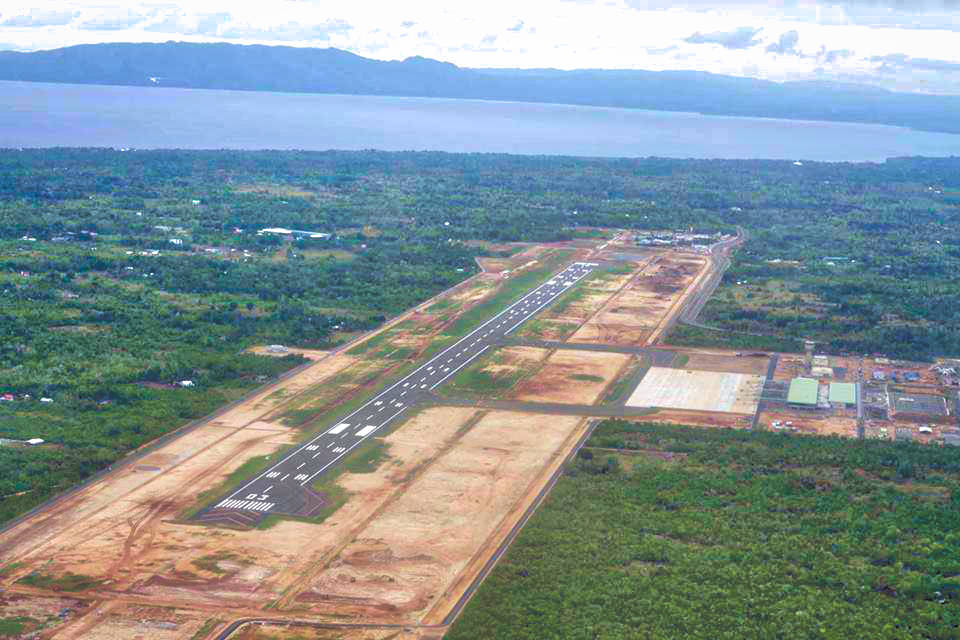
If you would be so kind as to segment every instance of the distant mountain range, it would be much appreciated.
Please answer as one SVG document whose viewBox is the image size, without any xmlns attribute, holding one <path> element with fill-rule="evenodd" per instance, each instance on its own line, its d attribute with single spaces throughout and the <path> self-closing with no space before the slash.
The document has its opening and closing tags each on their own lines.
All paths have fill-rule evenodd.
<svg viewBox="0 0 960 640">
<path fill-rule="evenodd" d="M 253 46 L 218 43 L 167 43 L 147 44 L 98 44 L 27 53 L 0 51 L 0 80 L 43 82 L 291 92 L 434 97 L 519 101 L 693 112 L 706 114 L 856 122 L 895 125 L 930 131 L 960 133 L 960 96 L 935 96 L 892 92 L 869 86 L 812 82 L 782 83 L 688 71 L 581 70 L 563 71 L 548 69 L 469 69 L 418 56 L 399 61 L 372 60 L 337 49 Z"/>
</svg>

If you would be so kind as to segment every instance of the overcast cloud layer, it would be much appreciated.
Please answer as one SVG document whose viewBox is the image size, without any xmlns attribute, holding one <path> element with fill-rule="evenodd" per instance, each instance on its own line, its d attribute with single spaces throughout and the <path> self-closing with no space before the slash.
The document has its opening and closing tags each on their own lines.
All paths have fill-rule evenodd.
<svg viewBox="0 0 960 640">
<path fill-rule="evenodd" d="M 84 43 L 183 40 L 341 48 L 367 57 L 396 60 L 419 54 L 468 67 L 690 69 L 776 80 L 825 80 L 869 83 L 895 90 L 960 94 L 960 0 L 848 0 L 829 3 L 812 0 L 782 0 L 776 8 L 764 1 L 738 0 L 722 4 L 705 0 L 487 0 L 481 4 L 433 0 L 408 0 L 403 3 L 367 0 L 200 0 L 142 1 L 6 0 L 0 5 L 0 49 L 39 50 Z"/>
</svg>

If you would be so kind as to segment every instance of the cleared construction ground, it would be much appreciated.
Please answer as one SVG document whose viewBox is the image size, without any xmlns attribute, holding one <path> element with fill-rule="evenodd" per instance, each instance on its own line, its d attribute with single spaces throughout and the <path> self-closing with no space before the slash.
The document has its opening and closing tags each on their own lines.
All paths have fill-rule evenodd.
<svg viewBox="0 0 960 640">
<path fill-rule="evenodd" d="M 371 395 L 437 343 L 444 343 L 459 320 L 519 276 L 551 261 L 556 249 L 530 247 L 494 267 L 511 273 L 488 272 L 394 320 L 363 343 L 318 359 L 297 375 L 264 390 L 234 408 L 56 502 L 0 534 L 0 619 L 20 615 L 45 620 L 44 638 L 201 640 L 216 637 L 232 620 L 260 618 L 322 622 L 337 628 L 331 637 L 440 637 L 450 616 L 586 432 L 590 416 L 444 406 L 418 409 L 316 488 L 328 501 L 322 516 L 311 520 L 273 519 L 254 529 L 203 526 L 188 521 L 189 513 L 264 466 L 284 448 L 307 438 L 313 426 Z M 662 252 L 641 255 L 592 281 L 546 319 L 567 325 L 579 345 L 616 335 L 618 325 L 630 329 L 612 344 L 645 346 L 648 334 L 678 310 L 678 301 L 706 264 L 702 257 Z M 513 376 L 497 394 L 512 403 L 598 404 L 636 357 L 629 353 L 512 347 L 498 349 L 480 366 L 488 374 Z M 563 256 L 563 260 L 604 260 L 601 251 L 578 249 Z M 713 401 L 740 407 L 734 391 Z M 252 626 L 233 637 L 259 637 Z M 300 637 L 327 637 L 318 632 L 299 630 Z M 661 416 L 666 421 L 685 414 L 679 410 Z M 287 633 L 274 626 L 275 638 Z"/>
<path fill-rule="evenodd" d="M 684 293 L 706 265 L 705 258 L 693 254 L 664 253 L 645 263 L 639 276 L 630 279 L 629 284 L 606 301 L 601 308 L 573 334 L 570 340 L 574 342 L 595 343 L 630 346 L 642 346 L 650 344 L 650 339 L 675 311 Z"/>
</svg>

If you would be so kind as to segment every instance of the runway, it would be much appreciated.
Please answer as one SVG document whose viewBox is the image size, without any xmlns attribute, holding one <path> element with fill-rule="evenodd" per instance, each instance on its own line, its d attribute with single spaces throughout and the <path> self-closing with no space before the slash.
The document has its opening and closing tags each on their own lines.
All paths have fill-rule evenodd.
<svg viewBox="0 0 960 640">
<path fill-rule="evenodd" d="M 552 302 L 597 267 L 596 263 L 578 262 L 572 264 L 458 341 L 380 393 L 354 412 L 332 423 L 317 436 L 303 444 L 256 477 L 198 514 L 198 518 L 226 516 L 231 513 L 259 518 L 269 514 L 278 514 L 307 516 L 323 506 L 322 498 L 310 489 L 310 485 L 362 443 L 401 418 L 408 409 L 422 400 L 428 401 L 431 392 Z"/>
</svg>

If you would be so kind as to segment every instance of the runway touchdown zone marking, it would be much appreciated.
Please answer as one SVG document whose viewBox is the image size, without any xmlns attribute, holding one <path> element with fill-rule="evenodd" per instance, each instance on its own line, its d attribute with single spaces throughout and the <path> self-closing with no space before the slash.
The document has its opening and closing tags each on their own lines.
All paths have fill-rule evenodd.
<svg viewBox="0 0 960 640">
<path fill-rule="evenodd" d="M 278 504 L 287 506 L 292 488 L 285 481 L 294 474 L 293 484 L 305 487 L 316 477 L 347 455 L 367 438 L 399 416 L 407 407 L 397 399 L 412 391 L 415 397 L 420 390 L 434 389 L 485 352 L 492 344 L 483 344 L 483 337 L 495 339 L 506 336 L 561 295 L 571 286 L 585 277 L 597 265 L 589 263 L 574 263 L 480 326 L 400 380 L 380 393 L 340 422 L 288 454 L 261 475 L 254 478 L 217 504 L 216 508 L 264 512 L 272 510 Z M 387 418 L 382 412 L 387 406 L 398 409 Z M 277 485 L 269 484 L 270 491 L 264 490 L 264 479 L 274 479 Z M 363 421 L 358 416 L 369 414 Z M 279 493 L 273 492 L 275 485 Z M 275 502 L 267 501 L 271 496 Z"/>
</svg>

